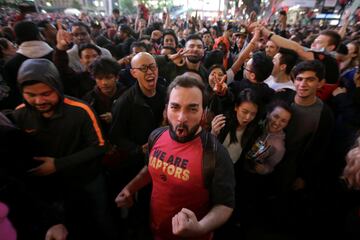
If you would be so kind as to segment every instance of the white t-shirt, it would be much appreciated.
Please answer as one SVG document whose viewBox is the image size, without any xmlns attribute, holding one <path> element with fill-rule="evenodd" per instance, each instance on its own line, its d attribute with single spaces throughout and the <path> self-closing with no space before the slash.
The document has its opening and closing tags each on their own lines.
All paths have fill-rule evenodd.
<svg viewBox="0 0 360 240">
<path fill-rule="evenodd" d="M 290 80 L 287 82 L 281 83 L 275 82 L 275 78 L 271 75 L 264 81 L 268 86 L 276 91 L 279 89 L 287 88 L 290 89 L 295 90 L 295 86 L 293 82 Z"/>
<path fill-rule="evenodd" d="M 230 67 L 226 72 L 227 78 L 227 79 L 226 83 L 229 84 L 234 81 L 235 74 L 234 73 Z"/>
</svg>

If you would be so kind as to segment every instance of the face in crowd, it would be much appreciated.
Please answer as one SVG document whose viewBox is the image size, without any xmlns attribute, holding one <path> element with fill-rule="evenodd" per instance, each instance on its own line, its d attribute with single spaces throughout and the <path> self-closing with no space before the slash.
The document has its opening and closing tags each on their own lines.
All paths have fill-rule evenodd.
<svg viewBox="0 0 360 240">
<path fill-rule="evenodd" d="M 276 55 L 279 49 L 279 48 L 273 41 L 269 40 L 268 42 L 267 40 L 265 47 L 265 51 L 266 55 L 272 58 Z"/>
<path fill-rule="evenodd" d="M 276 106 L 273 111 L 269 113 L 267 117 L 268 119 L 268 132 L 271 133 L 277 133 L 282 131 L 288 124 L 291 118 L 291 113 L 289 112 L 285 109 L 279 106 Z"/>
<path fill-rule="evenodd" d="M 198 39 L 190 39 L 192 40 L 188 40 L 185 45 L 185 51 L 188 50 L 187 59 L 190 62 L 195 64 L 200 62 L 202 59 L 204 55 L 204 49 L 202 41 Z"/>
<path fill-rule="evenodd" d="M 191 139 L 198 133 L 201 128 L 200 126 L 204 111 L 203 108 L 203 98 L 202 93 L 200 89 L 196 87 L 186 88 L 178 86 L 173 88 L 170 94 L 167 109 L 167 117 L 170 127 L 170 131 L 172 131 L 178 142 L 185 142 L 190 139 Z"/>
<path fill-rule="evenodd" d="M 82 44 L 86 44 L 91 42 L 91 39 L 89 33 L 88 33 L 86 28 L 82 26 L 74 26 L 73 25 L 71 35 L 72 33 L 74 43 L 78 45 Z"/>
<path fill-rule="evenodd" d="M 56 107 L 60 100 L 60 98 L 57 92 L 52 88 L 46 84 L 44 83 L 39 82 L 31 85 L 27 85 L 23 87 L 23 97 L 25 101 L 42 115 L 42 116 L 47 117 L 51 117 L 53 114 Z"/>
<path fill-rule="evenodd" d="M 91 64 L 100 56 L 96 50 L 91 48 L 86 48 L 82 50 L 80 56 L 80 63 L 88 70 Z"/>
<path fill-rule="evenodd" d="M 321 88 L 324 84 L 324 80 L 319 79 L 314 71 L 306 71 L 299 73 L 295 78 L 294 84 L 295 84 L 296 91 L 296 95 L 304 100 L 315 97 L 316 95 L 317 90 Z"/>
<path fill-rule="evenodd" d="M 238 123 L 238 129 L 244 129 L 250 122 L 254 120 L 258 111 L 258 107 L 255 103 L 247 101 L 240 103 L 239 105 L 235 107 L 236 116 Z"/>
<path fill-rule="evenodd" d="M 153 56 L 148 53 L 144 52 L 141 52 L 134 56 L 131 62 L 131 68 L 132 66 L 131 72 L 132 76 L 137 79 L 139 85 L 144 94 L 148 96 L 152 96 L 155 94 L 157 81 L 158 77 L 158 69 L 157 65 Z"/>
<path fill-rule="evenodd" d="M 209 76 L 208 80 L 209 86 L 210 84 L 211 89 L 214 89 L 216 83 L 218 79 L 222 79 L 222 77 L 226 74 L 221 68 L 215 67 L 217 68 L 212 69 Z"/>
<path fill-rule="evenodd" d="M 164 35 L 163 44 L 163 46 L 167 46 L 175 48 L 177 47 L 176 44 L 176 40 L 173 38 L 175 37 L 169 34 L 165 34 L 167 35 Z"/>
<path fill-rule="evenodd" d="M 95 76 L 96 84 L 100 91 L 107 96 L 113 96 L 115 93 L 117 88 L 116 85 L 118 78 L 116 75 L 112 74 L 104 74 L 106 75 L 101 75 Z"/>
</svg>

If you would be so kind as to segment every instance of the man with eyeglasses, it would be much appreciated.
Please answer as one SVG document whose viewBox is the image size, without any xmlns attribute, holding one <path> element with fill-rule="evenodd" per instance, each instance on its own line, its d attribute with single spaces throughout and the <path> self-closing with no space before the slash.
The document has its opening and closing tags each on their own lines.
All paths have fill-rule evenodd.
<svg viewBox="0 0 360 240">
<path fill-rule="evenodd" d="M 264 105 L 270 102 L 274 94 L 274 90 L 271 89 L 268 85 L 264 83 L 264 80 L 268 78 L 272 72 L 273 66 L 272 60 L 263 52 L 257 51 L 259 52 L 254 53 L 250 59 L 244 64 L 243 79 L 240 81 L 235 81 L 229 84 L 229 88 L 234 95 L 235 96 L 244 89 L 249 88 L 255 91 L 256 94 L 263 105 Z M 262 108 L 259 110 L 263 110 Z"/>
<path fill-rule="evenodd" d="M 282 186 L 282 190 L 289 194 L 288 196 L 296 196 L 295 199 L 291 199 L 298 211 L 288 209 L 290 214 L 298 213 L 294 215 L 299 221 L 300 227 L 304 232 L 312 230 L 308 227 L 315 226 L 319 229 L 319 224 L 314 222 L 317 217 L 324 217 L 323 213 L 320 213 L 322 205 L 318 206 L 314 209 L 310 206 L 316 203 L 329 201 L 319 197 L 325 197 L 326 187 L 331 181 L 330 175 L 333 164 L 329 155 L 329 145 L 334 125 L 334 119 L 333 114 L 329 107 L 319 98 L 316 95 L 317 90 L 322 87 L 325 82 L 325 72 L 323 64 L 319 60 L 304 61 L 296 65 L 293 70 L 294 81 L 296 92 L 291 106 L 293 111 L 292 118 L 287 128 L 286 139 L 286 153 L 281 166 L 277 170 L 278 182 L 278 186 Z M 307 204 L 298 204 L 304 195 L 308 200 Z M 312 213 L 312 218 L 304 214 L 305 213 Z"/>
<path fill-rule="evenodd" d="M 92 43 L 92 41 L 90 37 L 90 28 L 85 24 L 81 22 L 77 22 L 72 25 L 71 30 L 72 40 L 74 44 L 72 48 L 68 50 L 67 49 L 67 53 L 69 58 L 69 67 L 70 67 L 76 72 L 82 72 L 85 70 L 83 65 L 80 63 L 79 52 L 79 45 Z M 101 56 L 106 57 L 112 57 L 111 53 L 107 49 L 97 46 L 95 47 L 99 48 L 101 52 Z"/>
<path fill-rule="evenodd" d="M 122 165 L 119 171 L 117 185 L 120 191 L 145 165 L 145 154 L 147 151 L 147 141 L 150 134 L 153 130 L 159 127 L 163 119 L 163 113 L 165 106 L 166 89 L 162 85 L 158 84 L 158 67 L 153 56 L 145 52 L 140 52 L 133 57 L 131 63 L 131 74 L 138 82 L 128 89 L 124 94 L 120 96 L 113 108 L 113 121 L 110 130 L 109 136 L 111 144 L 116 145 L 122 156 Z M 138 198 L 141 203 L 134 207 L 141 208 L 139 216 L 135 215 L 136 223 L 130 223 L 130 226 L 142 226 L 147 227 L 148 213 L 148 205 L 150 193 L 149 189 L 144 193 L 140 193 Z M 146 230 L 140 227 L 136 227 L 138 235 L 139 233 Z M 140 236 L 140 239 L 145 239 L 145 236 Z M 139 224 L 144 220 L 144 224 Z M 130 239 L 135 239 L 135 237 L 130 237 Z"/>
</svg>

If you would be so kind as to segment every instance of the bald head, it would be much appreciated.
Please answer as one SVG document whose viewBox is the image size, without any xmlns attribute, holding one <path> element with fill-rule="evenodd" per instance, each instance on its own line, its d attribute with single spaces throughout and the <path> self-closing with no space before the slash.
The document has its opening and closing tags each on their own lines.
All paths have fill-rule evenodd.
<svg viewBox="0 0 360 240">
<path fill-rule="evenodd" d="M 146 52 L 140 52 L 133 57 L 131 63 L 131 68 L 132 66 L 131 72 L 132 76 L 137 79 L 140 88 L 145 95 L 149 97 L 154 96 L 156 91 L 156 86 L 158 75 L 158 70 L 157 65 L 153 56 L 150 54 Z"/>
<path fill-rule="evenodd" d="M 156 65 L 154 57 L 150 54 L 146 52 L 140 52 L 133 57 L 131 61 L 131 66 L 132 68 L 136 68 L 140 67 L 143 61 L 155 63 Z"/>
</svg>

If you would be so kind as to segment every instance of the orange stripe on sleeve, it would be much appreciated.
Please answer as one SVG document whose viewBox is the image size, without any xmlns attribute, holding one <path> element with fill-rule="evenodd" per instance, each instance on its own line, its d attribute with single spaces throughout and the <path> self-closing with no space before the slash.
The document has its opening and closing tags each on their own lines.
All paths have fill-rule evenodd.
<svg viewBox="0 0 360 240">
<path fill-rule="evenodd" d="M 90 107 L 83 103 L 69 99 L 70 98 L 64 98 L 64 103 L 74 106 L 80 107 L 81 108 L 85 110 L 89 115 L 92 121 L 93 126 L 95 130 L 99 141 L 99 145 L 102 146 L 105 144 L 101 131 L 96 118 L 93 111 L 90 108 Z"/>
</svg>

